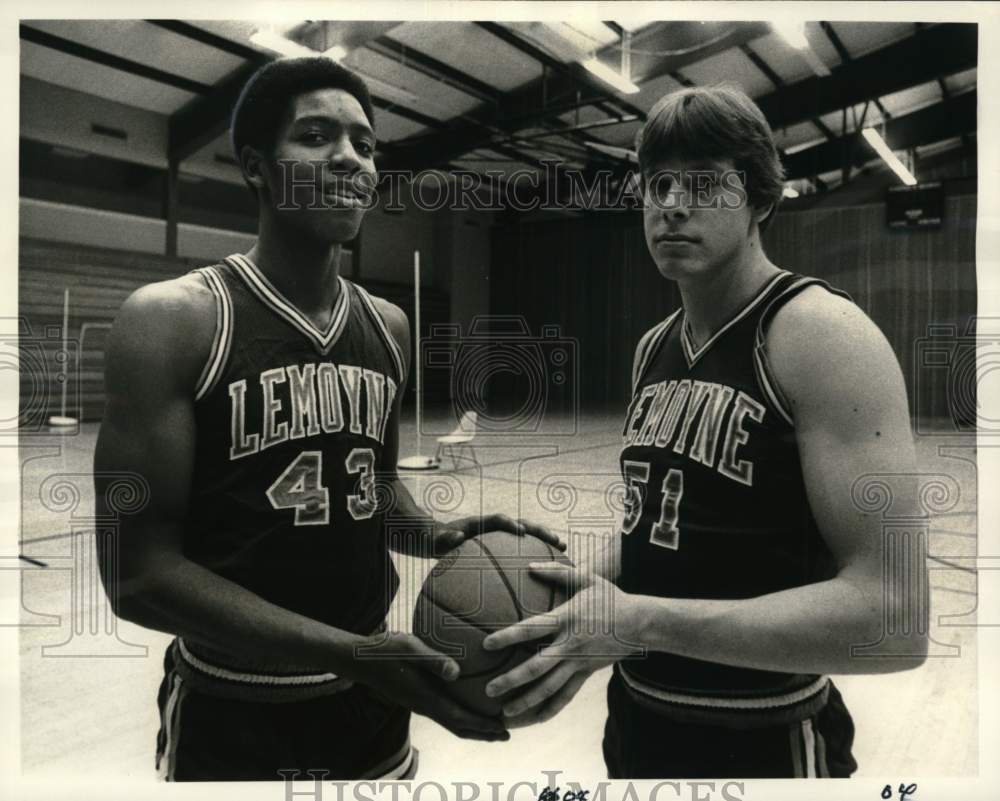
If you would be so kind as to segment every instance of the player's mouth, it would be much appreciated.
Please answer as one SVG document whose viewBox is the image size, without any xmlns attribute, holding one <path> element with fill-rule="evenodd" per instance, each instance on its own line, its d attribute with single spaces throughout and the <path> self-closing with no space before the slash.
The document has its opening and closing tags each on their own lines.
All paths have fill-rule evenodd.
<svg viewBox="0 0 1000 801">
<path fill-rule="evenodd" d="M 670 245 L 695 244 L 699 241 L 697 238 L 682 234 L 676 233 L 667 233 L 654 236 L 654 244 Z"/>
<path fill-rule="evenodd" d="M 328 188 L 323 194 L 324 203 L 326 207 L 345 208 L 367 208 L 369 201 L 368 195 L 356 191 L 346 186 L 341 186 L 333 189 Z"/>
</svg>

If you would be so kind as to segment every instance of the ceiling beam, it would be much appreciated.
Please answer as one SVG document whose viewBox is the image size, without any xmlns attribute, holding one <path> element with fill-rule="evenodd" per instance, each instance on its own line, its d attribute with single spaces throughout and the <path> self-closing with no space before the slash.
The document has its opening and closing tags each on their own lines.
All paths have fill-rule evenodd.
<svg viewBox="0 0 1000 801">
<path fill-rule="evenodd" d="M 174 20 L 148 19 L 144 22 L 223 52 L 248 60 L 253 60 L 262 55 L 260 52 L 249 46 L 231 40 L 185 22 Z"/>
<path fill-rule="evenodd" d="M 606 113 L 614 113 L 603 102 L 613 103 L 629 113 L 635 113 L 635 107 L 618 97 L 602 83 L 577 64 L 568 64 L 558 60 L 505 26 L 498 23 L 481 21 L 474 24 L 546 67 L 557 75 L 569 80 L 572 89 L 588 88 L 604 98 L 595 104 Z M 548 81 L 555 77 L 550 75 Z"/>
<path fill-rule="evenodd" d="M 751 48 L 749 44 L 745 43 L 739 48 L 744 54 L 771 82 L 775 88 L 780 89 L 786 85 L 784 81 L 770 66 L 763 57 L 758 54 Z M 835 134 L 818 118 L 810 120 L 816 128 L 825 136 L 829 139 L 835 138 Z"/>
<path fill-rule="evenodd" d="M 820 21 L 820 26 L 828 40 L 835 49 L 842 62 L 846 63 L 854 60 L 831 23 L 827 21 Z M 874 98 L 874 102 L 882 117 L 888 119 L 892 116 L 884 107 L 879 98 Z"/>
<path fill-rule="evenodd" d="M 379 55 L 476 98 L 483 102 L 497 102 L 504 93 L 493 86 L 475 78 L 468 74 L 432 57 L 405 45 L 386 35 L 381 35 L 364 46 Z"/>
<path fill-rule="evenodd" d="M 149 80 L 197 95 L 206 95 L 213 89 L 210 85 L 199 82 L 155 68 L 147 64 L 138 62 L 97 49 L 81 43 L 21 24 L 19 28 L 20 39 L 44 47 L 131 75 Z"/>
<path fill-rule="evenodd" d="M 936 79 L 940 75 L 948 75 L 977 65 L 978 25 L 970 23 L 943 23 L 922 29 L 912 36 L 832 69 L 830 76 L 807 78 L 756 100 L 773 128 L 782 128 Z"/>
<path fill-rule="evenodd" d="M 191 101 L 171 115 L 168 125 L 168 156 L 184 160 L 228 130 L 231 112 L 244 85 L 260 66 L 273 60 L 269 55 L 251 48 L 235 45 L 248 60 L 245 65 L 213 87 L 209 87 L 210 92 Z M 447 123 L 438 119 L 380 97 L 375 93 L 371 93 L 371 99 L 374 107 L 435 130 L 441 130 L 447 127 Z M 210 38 L 215 36 L 178 22 L 181 27 L 173 31 L 209 44 L 203 33 Z M 237 54 L 236 50 L 230 49 L 233 54 Z M 176 28 L 172 23 L 170 29 Z"/>
<path fill-rule="evenodd" d="M 484 103 L 448 123 L 448 130 L 438 135 L 421 135 L 387 145 L 381 169 L 419 169 L 447 163 L 476 148 L 489 145 L 498 135 L 511 135 L 524 128 L 547 125 L 555 131 L 574 128 L 555 116 L 585 105 L 593 105 L 603 109 L 608 116 L 623 116 L 610 105 L 619 106 L 627 115 L 645 120 L 644 111 L 617 97 L 577 64 L 564 64 L 504 27 L 491 22 L 476 22 L 478 26 L 535 59 L 547 69 L 547 75 L 501 96 L 498 100 Z M 566 130 L 565 134 L 579 142 L 587 140 L 583 131 Z"/>
<path fill-rule="evenodd" d="M 977 116 L 977 92 L 973 90 L 925 108 L 885 122 L 883 137 L 892 150 L 902 150 L 959 136 L 976 130 Z M 842 168 L 845 152 L 853 153 L 855 162 L 868 160 L 865 156 L 874 154 L 863 140 L 860 131 L 808 148 L 785 157 L 784 162 L 788 179 L 804 178 Z"/>
<path fill-rule="evenodd" d="M 497 103 L 483 104 L 449 123 L 448 130 L 439 134 L 421 134 L 387 147 L 384 158 L 385 169 L 417 169 L 446 163 L 477 147 L 488 146 L 492 137 L 483 128 L 487 123 L 509 135 L 525 128 L 549 125 L 554 129 L 575 127 L 553 118 L 584 106 L 603 107 L 610 118 L 622 115 L 608 107 L 613 103 L 641 121 L 645 120 L 645 112 L 618 97 L 578 65 L 562 63 L 504 27 L 488 22 L 475 23 L 538 61 L 549 70 L 548 74 L 506 94 Z M 724 49 L 769 33 L 770 27 L 765 23 L 737 23 L 720 32 L 706 34 L 703 24 L 683 22 L 650 25 L 636 33 L 633 46 L 641 35 L 642 49 L 675 53 L 668 56 L 632 52 L 633 74 L 643 81 L 671 72 L 680 83 L 691 84 L 677 70 Z M 568 133 L 578 140 L 584 136 L 582 130 Z M 617 52 L 616 44 L 603 49 L 601 53 Z"/>
<path fill-rule="evenodd" d="M 171 115 L 168 121 L 168 157 L 183 161 L 214 140 L 228 129 L 232 109 L 243 87 L 261 64 L 254 62 L 249 62 L 215 86 L 211 93 L 190 101 Z"/>
<path fill-rule="evenodd" d="M 769 33 L 772 28 L 765 22 L 709 23 L 728 26 L 719 32 L 706 36 L 705 23 L 676 21 L 663 24 L 654 29 L 643 32 L 641 52 L 633 52 L 631 58 L 632 62 L 633 80 L 640 85 L 666 75 L 671 75 L 687 65 L 700 61 L 734 47 L 739 47 Z M 651 55 L 658 52 L 663 55 Z M 637 42 L 633 39 L 634 48 Z"/>
</svg>

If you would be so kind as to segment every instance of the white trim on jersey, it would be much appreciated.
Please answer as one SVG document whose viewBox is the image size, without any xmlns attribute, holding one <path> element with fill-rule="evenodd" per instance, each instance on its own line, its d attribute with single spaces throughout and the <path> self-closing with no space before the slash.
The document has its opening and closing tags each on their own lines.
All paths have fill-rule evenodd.
<svg viewBox="0 0 1000 801">
<path fill-rule="evenodd" d="M 380 779 L 385 780 L 413 778 L 413 772 L 415 772 L 418 752 L 407 739 L 403 747 L 389 758 L 378 764 L 358 778 L 367 779 Z"/>
<path fill-rule="evenodd" d="M 637 347 L 638 358 L 633 370 L 632 383 L 632 392 L 634 396 L 638 384 L 652 359 L 673 323 L 683 309 L 678 309 L 662 321 L 644 334 Z"/>
<path fill-rule="evenodd" d="M 772 384 L 769 370 L 766 364 L 766 357 L 763 350 L 759 347 L 755 347 L 753 353 L 753 363 L 758 384 L 771 405 L 788 424 L 794 427 L 794 420 L 784 401 Z"/>
<path fill-rule="evenodd" d="M 199 400 L 212 390 L 223 372 L 229 356 L 233 333 L 233 318 L 232 301 L 227 287 L 214 267 L 207 267 L 194 271 L 204 278 L 215 299 L 216 313 L 216 327 L 211 351 L 195 388 L 195 401 Z"/>
<path fill-rule="evenodd" d="M 405 361 L 401 347 L 392 334 L 383 317 L 376 307 L 369 293 L 362 287 L 356 284 L 354 286 L 376 324 L 376 326 L 384 339 L 398 371 L 397 384 L 401 385 L 405 376 Z"/>
<path fill-rule="evenodd" d="M 815 751 L 816 747 L 816 742 L 812 725 L 811 720 L 807 719 L 801 721 L 801 728 L 806 759 L 806 778 L 817 778 Z"/>
<path fill-rule="evenodd" d="M 718 709 L 747 710 L 766 710 L 795 705 L 823 691 L 829 681 L 829 677 L 821 676 L 807 686 L 792 692 L 769 696 L 743 697 L 725 697 L 705 696 L 667 691 L 649 684 L 629 674 L 624 665 L 619 665 L 622 678 L 633 690 L 661 701 L 688 706 L 696 706 Z"/>
<path fill-rule="evenodd" d="M 763 286 L 753 298 L 736 314 L 710 337 L 706 342 L 696 349 L 690 336 L 688 322 L 685 315 L 682 321 L 681 340 L 682 349 L 689 368 L 693 367 L 697 362 L 725 332 L 749 314 L 760 303 L 775 284 L 789 273 L 782 270 Z"/>
<path fill-rule="evenodd" d="M 180 710 L 183 697 L 182 693 L 184 681 L 174 673 L 171 677 L 171 690 L 163 710 L 164 743 L 163 750 L 157 754 L 156 766 L 158 779 L 164 781 L 172 782 L 174 778 L 177 745 L 180 731 Z"/>
<path fill-rule="evenodd" d="M 753 355 L 755 373 L 759 386 L 771 405 L 789 425 L 794 426 L 793 414 L 774 377 L 767 358 L 765 330 L 772 314 L 772 309 L 786 297 L 796 294 L 803 289 L 810 286 L 819 286 L 833 293 L 849 299 L 845 292 L 831 288 L 824 280 L 802 275 L 798 280 L 791 283 L 772 299 L 763 313 L 757 327 Z"/>
<path fill-rule="evenodd" d="M 210 676 L 220 679 L 245 683 L 284 686 L 301 686 L 325 683 L 335 681 L 342 678 L 332 673 L 325 673 L 286 675 L 267 674 L 236 671 L 206 662 L 190 652 L 182 638 L 178 638 L 177 641 L 180 654 L 186 663 L 192 667 Z"/>
<path fill-rule="evenodd" d="M 326 331 L 321 331 L 297 308 L 280 293 L 254 263 L 242 254 L 235 254 L 225 258 L 226 262 L 233 266 L 249 287 L 260 300 L 311 340 L 322 354 L 327 354 L 336 342 L 346 326 L 350 306 L 347 282 L 338 275 L 339 292 L 332 311 L 331 319 Z"/>
</svg>

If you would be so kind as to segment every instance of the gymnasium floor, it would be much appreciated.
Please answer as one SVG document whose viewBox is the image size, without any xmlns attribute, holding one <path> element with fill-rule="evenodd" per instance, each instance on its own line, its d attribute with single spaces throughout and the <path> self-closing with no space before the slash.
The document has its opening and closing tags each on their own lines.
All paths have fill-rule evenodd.
<svg viewBox="0 0 1000 801">
<path fill-rule="evenodd" d="M 91 537 L 86 534 L 94 505 L 89 475 L 97 427 L 87 423 L 77 436 L 22 437 L 22 555 L 49 567 L 22 561 L 21 700 L 22 766 L 28 776 L 78 775 L 151 778 L 157 721 L 155 699 L 166 636 L 119 621 L 117 640 L 107 634 L 111 621 L 93 569 Z M 976 576 L 933 561 L 932 656 L 920 670 L 879 676 L 847 676 L 836 679 L 857 722 L 855 750 L 860 776 L 967 777 L 977 774 L 977 686 L 975 630 Z M 547 524 L 567 538 L 567 521 L 597 534 L 613 527 L 605 490 L 614 483 L 621 422 L 616 414 L 582 416 L 576 436 L 506 436 L 500 443 L 481 436 L 474 444 L 483 469 L 445 470 L 406 478 L 415 497 L 444 518 L 475 512 L 480 506 Z M 486 745 L 457 739 L 427 719 L 415 717 L 411 737 L 421 753 L 420 777 L 462 780 L 539 777 L 543 769 L 602 776 L 601 743 L 607 670 L 593 676 L 562 714 L 544 725 L 515 731 L 509 743 Z M 921 471 L 952 476 L 962 490 L 955 506 L 932 520 L 930 554 L 943 559 L 975 555 L 977 496 L 974 439 L 971 435 L 945 434 L 918 438 Z M 396 607 L 410 603 L 429 563 L 398 565 L 405 582 Z M 401 455 L 415 452 L 413 422 L 403 424 Z M 71 589 L 69 568 L 85 564 L 84 579 Z M 410 610 L 394 608 L 391 623 L 404 626 Z M 423 453 L 433 451 L 433 439 L 424 438 Z M 553 423 L 564 430 L 570 420 Z"/>
</svg>

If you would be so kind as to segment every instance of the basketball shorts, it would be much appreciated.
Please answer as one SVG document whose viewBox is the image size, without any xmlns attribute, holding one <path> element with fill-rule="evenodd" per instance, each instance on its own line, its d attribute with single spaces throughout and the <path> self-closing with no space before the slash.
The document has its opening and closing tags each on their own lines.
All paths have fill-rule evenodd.
<svg viewBox="0 0 1000 801">
<path fill-rule="evenodd" d="M 858 768 L 851 752 L 854 734 L 853 722 L 838 690 L 831 683 L 827 703 L 810 717 L 792 722 L 749 728 L 738 728 L 677 721 L 658 712 L 653 705 L 638 697 L 615 669 L 609 683 L 607 694 L 609 714 L 605 727 L 603 752 L 610 779 L 734 778 L 847 778 Z"/>
<path fill-rule="evenodd" d="M 157 696 L 160 715 L 156 760 L 159 777 L 168 781 L 283 781 L 291 770 L 300 780 L 311 781 L 308 771 L 325 772 L 320 780 L 397 779 L 413 778 L 418 757 L 409 740 L 409 711 L 391 702 L 362 684 L 351 684 L 337 692 L 297 701 L 256 701 L 205 693 L 178 662 L 182 658 L 175 641 L 167 650 L 164 661 L 164 676 Z"/>
</svg>

